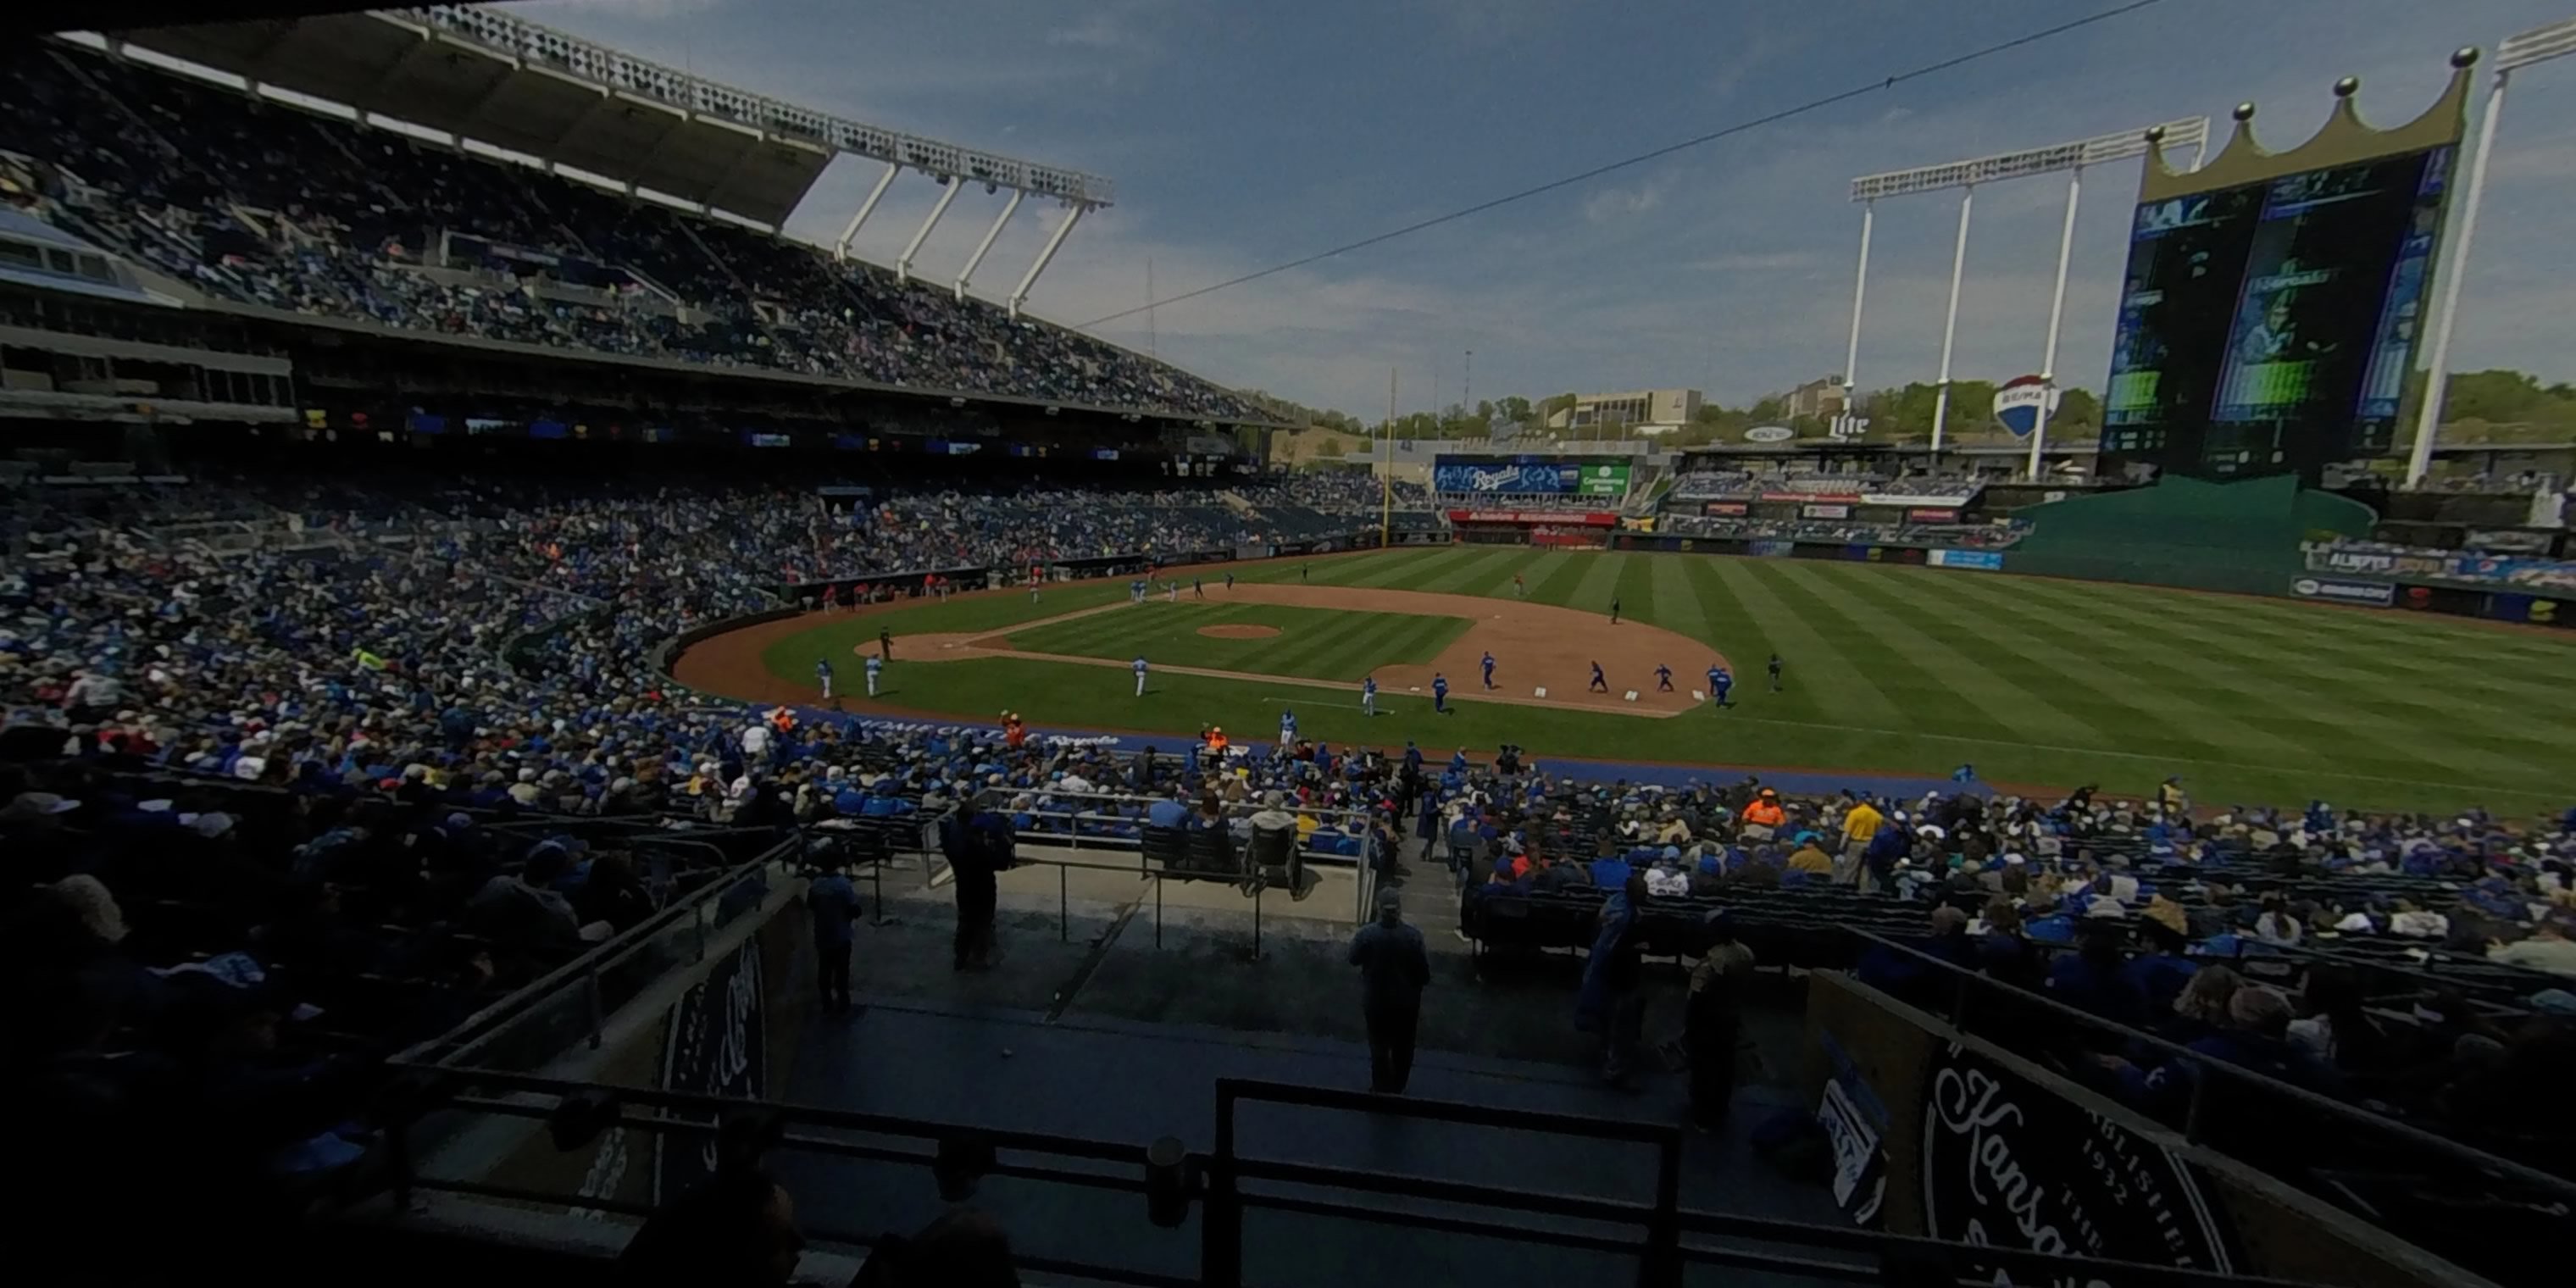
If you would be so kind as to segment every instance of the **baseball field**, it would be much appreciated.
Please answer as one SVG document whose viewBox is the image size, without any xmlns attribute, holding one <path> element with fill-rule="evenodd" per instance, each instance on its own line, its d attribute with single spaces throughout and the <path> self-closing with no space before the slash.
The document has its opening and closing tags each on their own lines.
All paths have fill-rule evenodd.
<svg viewBox="0 0 2576 1288">
<path fill-rule="evenodd" d="M 1124 580 L 985 594 L 770 623 L 702 642 L 679 659 L 677 677 L 701 690 L 764 702 L 817 700 L 815 662 L 830 660 L 847 708 L 989 720 L 1007 708 L 1042 726 L 1187 736 L 1214 722 L 1242 741 L 1275 738 L 1281 708 L 1294 709 L 1302 735 L 1340 744 L 1489 748 L 1511 741 L 1545 757 L 1942 775 L 1966 762 L 1991 783 L 2142 793 L 2177 772 L 2199 800 L 2438 810 L 2478 804 L 2516 818 L 2576 800 L 2576 642 L 2562 635 L 2405 614 L 1956 570 L 1813 561 L 1455 546 L 1249 564 L 1182 574 L 1176 600 L 1161 583 L 1138 605 Z M 883 630 L 895 639 L 876 699 L 865 699 L 862 666 Z M 1703 702 L 1708 667 L 1722 661 L 1735 676 L 1731 709 Z M 1374 720 L 1360 712 L 1360 681 L 1373 674 L 1382 687 Z M 1433 676 L 1452 686 L 1446 714 L 1433 711 Z M 1139 698 L 1130 665 L 1142 655 L 1151 671 Z M 1784 663 L 1777 692 L 1764 674 L 1773 653 Z M 1608 691 L 1588 685 L 1597 661 Z M 1495 657 L 1492 689 L 1478 663 Z"/>
</svg>

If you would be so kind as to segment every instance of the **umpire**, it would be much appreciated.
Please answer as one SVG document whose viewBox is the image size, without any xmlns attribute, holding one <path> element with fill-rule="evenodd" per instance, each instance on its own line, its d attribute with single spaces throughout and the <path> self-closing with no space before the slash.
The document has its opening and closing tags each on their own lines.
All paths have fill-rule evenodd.
<svg viewBox="0 0 2576 1288">
<path fill-rule="evenodd" d="M 1371 1090 L 1398 1095 L 1406 1089 L 1413 1060 L 1422 992 L 1429 981 L 1429 965 L 1424 940 L 1418 929 L 1401 921 L 1401 892 L 1389 888 L 1378 895 L 1379 921 L 1357 931 L 1352 942 L 1348 962 L 1360 968 L 1363 982 L 1363 1007 L 1371 1055 Z"/>
</svg>

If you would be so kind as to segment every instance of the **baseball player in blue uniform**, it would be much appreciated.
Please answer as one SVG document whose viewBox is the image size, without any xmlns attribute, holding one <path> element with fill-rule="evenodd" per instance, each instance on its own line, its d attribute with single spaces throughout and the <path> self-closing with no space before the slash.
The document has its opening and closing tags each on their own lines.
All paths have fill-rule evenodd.
<svg viewBox="0 0 2576 1288">
<path fill-rule="evenodd" d="M 1148 662 L 1142 655 L 1138 655 L 1131 664 L 1136 683 L 1135 696 L 1142 697 L 1145 693 L 1148 670 Z"/>
<path fill-rule="evenodd" d="M 1770 687 L 1773 692 L 1781 691 L 1781 676 L 1783 663 L 1780 655 L 1775 652 L 1769 656 L 1768 669 Z"/>
<path fill-rule="evenodd" d="M 1378 690 L 1378 686 L 1373 676 L 1364 678 L 1362 689 L 1362 703 L 1365 716 L 1374 716 Z"/>
<path fill-rule="evenodd" d="M 1435 713 L 1447 714 L 1445 702 L 1449 689 L 1445 676 L 1435 673 L 1433 688 L 1435 703 Z"/>
<path fill-rule="evenodd" d="M 864 660 L 864 671 L 868 695 L 872 697 L 877 695 L 881 671 L 886 663 L 882 655 L 868 655 Z"/>
<path fill-rule="evenodd" d="M 1674 692 L 1671 680 L 1672 672 L 1668 665 L 1659 664 L 1655 670 L 1658 682 L 1657 690 L 1661 692 Z"/>
<path fill-rule="evenodd" d="M 1297 722 L 1292 710 L 1283 708 L 1280 719 L 1280 745 L 1284 749 L 1294 746 L 1297 733 Z"/>
<path fill-rule="evenodd" d="M 1590 664 L 1591 676 L 1588 690 L 1607 693 L 1609 689 L 1602 667 L 1595 661 Z"/>
<path fill-rule="evenodd" d="M 828 699 L 832 697 L 833 670 L 827 659 L 818 659 L 815 665 L 816 674 L 822 697 Z"/>
<path fill-rule="evenodd" d="M 1483 685 L 1486 690 L 1491 690 L 1496 687 L 1493 680 L 1493 674 L 1496 663 L 1492 654 L 1488 651 L 1482 655 L 1481 664 L 1483 675 Z"/>
<path fill-rule="evenodd" d="M 1717 707 L 1731 706 L 1728 695 L 1733 682 L 1731 674 L 1722 666 L 1713 663 L 1706 674 L 1713 704 Z"/>
</svg>

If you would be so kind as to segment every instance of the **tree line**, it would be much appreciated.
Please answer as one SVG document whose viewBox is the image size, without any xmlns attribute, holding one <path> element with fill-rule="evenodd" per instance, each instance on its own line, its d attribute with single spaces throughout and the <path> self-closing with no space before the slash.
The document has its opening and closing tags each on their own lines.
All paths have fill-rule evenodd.
<svg viewBox="0 0 2576 1288">
<path fill-rule="evenodd" d="M 2546 384 L 2527 372 L 2500 369 L 2453 374 L 2446 390 L 2442 436 L 2454 442 L 2563 442 L 2576 440 L 2576 386 L 2564 381 Z M 1396 439 L 1460 440 L 1535 436 L 1576 442 L 1591 436 L 1589 429 L 1548 431 L 1547 420 L 1573 406 L 1578 395 L 1567 392 L 1534 400 L 1518 395 L 1402 415 L 1392 422 Z M 1742 441 L 1745 431 L 1770 424 L 1791 428 L 1801 439 L 1829 433 L 1829 417 L 1788 415 L 1786 397 L 1772 396 L 1739 408 L 1710 403 L 1663 440 L 1678 447 Z M 1928 443 L 1939 395 L 1937 384 L 1915 382 L 1862 394 L 1860 414 L 1867 422 L 1861 441 L 1889 443 Z M 1991 413 L 1997 383 L 1984 380 L 1954 380 L 1944 439 L 1969 444 L 2012 440 Z M 2101 409 L 2098 397 L 2088 388 L 2066 388 L 2049 422 L 2052 441 L 2083 442 L 2099 436 Z M 1328 409 L 1310 408 L 1254 390 L 1244 392 L 1287 420 L 1374 438 L 1387 424 Z M 2400 424 L 2410 427 L 2423 382 L 2418 372 Z"/>
</svg>

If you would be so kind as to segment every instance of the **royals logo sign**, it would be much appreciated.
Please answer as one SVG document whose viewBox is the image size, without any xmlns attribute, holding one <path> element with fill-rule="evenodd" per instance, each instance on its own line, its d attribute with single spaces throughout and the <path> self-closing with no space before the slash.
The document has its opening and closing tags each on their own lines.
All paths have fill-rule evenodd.
<svg viewBox="0 0 2576 1288">
<path fill-rule="evenodd" d="M 1934 1058 L 1926 1082 L 1921 1173 L 1925 1233 L 1943 1241 L 2230 1273 L 2235 1262 L 2228 1230 L 2210 1204 L 2194 1167 L 2162 1146 L 1967 1048 L 1953 1044 Z M 2028 1282 L 1997 1267 L 1992 1283 Z"/>
</svg>

